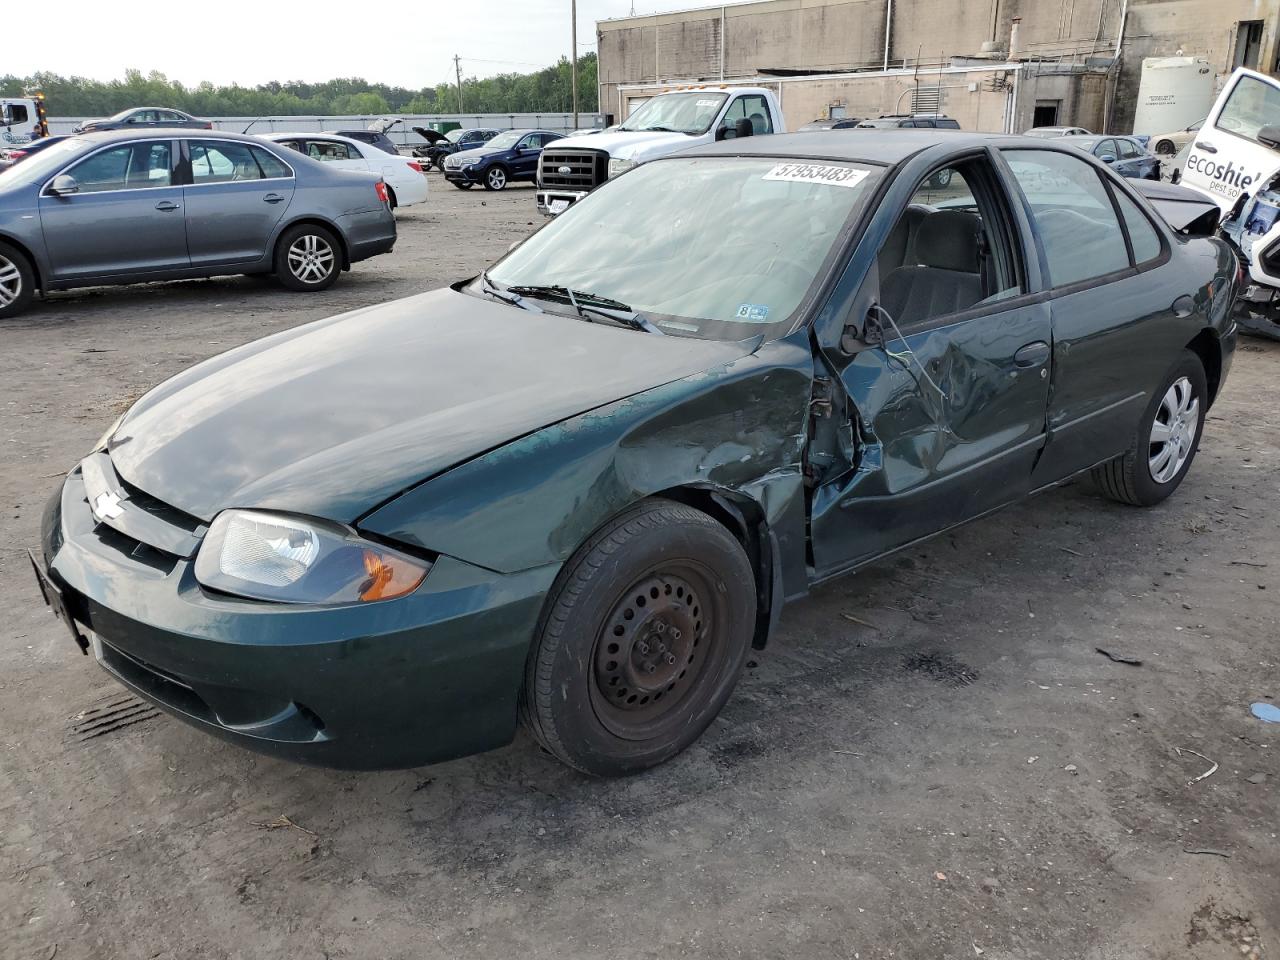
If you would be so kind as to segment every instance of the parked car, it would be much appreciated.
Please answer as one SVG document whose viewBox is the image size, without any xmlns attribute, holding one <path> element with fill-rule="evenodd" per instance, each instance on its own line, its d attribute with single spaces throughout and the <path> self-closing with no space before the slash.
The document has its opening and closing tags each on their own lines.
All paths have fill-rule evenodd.
<svg viewBox="0 0 1280 960">
<path fill-rule="evenodd" d="M 458 189 L 469 189 L 479 182 L 489 191 L 503 190 L 510 182 L 535 181 L 537 174 L 539 157 L 545 144 L 563 138 L 561 133 L 543 130 L 516 129 L 500 133 L 478 148 L 453 153 L 445 158 L 444 177 Z"/>
<path fill-rule="evenodd" d="M 806 134 L 713 144 L 644 164 L 594 191 L 477 277 L 431 292 L 278 333 L 188 369 L 143 396 L 66 477 L 43 519 L 37 579 L 75 641 L 130 690 L 201 729 L 266 753 L 321 765 L 382 768 L 443 760 L 509 743 L 520 719 L 555 757 L 593 775 L 625 774 L 665 761 L 700 737 L 730 696 L 749 654 L 767 645 L 784 603 L 839 575 L 1080 474 L 1119 502 L 1149 507 L 1171 496 L 1192 466 L 1205 417 L 1231 367 L 1236 260 L 1222 240 L 1179 236 L 1111 169 L 1072 147 L 1017 136 L 889 132 L 864 136 Z M 930 184 L 950 170 L 944 203 Z"/>
<path fill-rule="evenodd" d="M 168 108 L 141 107 L 124 110 L 107 118 L 82 121 L 73 128 L 74 134 L 114 130 L 128 130 L 135 131 L 158 128 L 195 129 L 213 130 L 213 125 L 211 121 L 198 118 L 179 110 Z"/>
<path fill-rule="evenodd" d="M 1154 152 L 1159 155 L 1171 158 L 1175 156 L 1193 140 L 1205 122 L 1203 119 L 1178 131 L 1153 135 L 1149 137 L 1149 141 L 1154 143 Z"/>
<path fill-rule="evenodd" d="M 1084 128 L 1073 126 L 1043 126 L 1032 128 L 1026 131 L 1025 135 L 1033 137 L 1050 139 L 1071 136 L 1090 136 L 1091 132 Z"/>
<path fill-rule="evenodd" d="M 384 118 L 373 123 L 366 129 L 350 129 L 325 132 L 338 136 L 344 136 L 375 147 L 383 152 L 399 156 L 399 149 L 387 134 L 390 129 L 404 120 L 396 118 Z"/>
<path fill-rule="evenodd" d="M 282 145 L 318 161 L 332 164 L 339 168 L 371 171 L 380 174 L 387 186 L 388 200 L 392 209 L 426 202 L 428 194 L 428 183 L 421 163 L 415 159 L 397 154 L 392 156 L 370 144 L 335 134 L 274 132 L 263 136 L 268 140 Z"/>
<path fill-rule="evenodd" d="M 855 129 L 864 118 L 847 117 L 845 118 L 831 118 L 815 120 L 798 128 L 797 132 L 810 132 L 837 129 Z"/>
<path fill-rule="evenodd" d="M 1159 180 L 1161 175 L 1161 162 L 1159 158 L 1147 151 L 1134 137 L 1090 135 L 1086 136 L 1066 136 L 1058 138 L 1063 142 L 1093 155 L 1104 163 L 1111 165 L 1116 172 L 1127 178 L 1149 180 Z"/>
<path fill-rule="evenodd" d="M 883 115 L 879 118 L 860 121 L 857 125 L 857 129 L 919 128 L 942 129 L 960 129 L 959 123 L 955 120 L 944 115 L 936 114 L 916 114 L 914 115 Z"/>
<path fill-rule="evenodd" d="M 176 130 L 147 132 L 125 130 L 73 136 L 23 161 L 0 177 L 0 318 L 19 314 L 36 292 L 78 287 L 236 274 L 273 273 L 286 287 L 303 291 L 326 290 L 350 264 L 390 250 L 397 238 L 385 184 L 379 174 L 340 170 L 247 135 Z"/>
<path fill-rule="evenodd" d="M 5 170 L 51 146 L 67 139 L 67 135 L 54 135 L 32 140 L 19 146 L 0 150 L 0 173 Z"/>
<path fill-rule="evenodd" d="M 445 158 L 454 153 L 478 148 L 489 141 L 501 131 L 493 128 L 477 128 L 453 130 L 443 134 L 419 126 L 412 129 L 428 141 L 428 146 L 415 149 L 415 155 L 426 160 L 443 173 Z"/>
</svg>

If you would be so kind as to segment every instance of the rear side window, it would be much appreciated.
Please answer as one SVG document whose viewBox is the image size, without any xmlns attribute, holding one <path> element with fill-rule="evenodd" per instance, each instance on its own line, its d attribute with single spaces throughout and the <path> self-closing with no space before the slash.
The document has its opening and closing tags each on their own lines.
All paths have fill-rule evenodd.
<svg viewBox="0 0 1280 960">
<path fill-rule="evenodd" d="M 1123 193 L 1117 190 L 1115 194 L 1132 246 L 1135 263 L 1140 265 L 1158 257 L 1162 250 L 1162 244 L 1158 234 L 1150 222 L 1138 207 L 1136 203 Z"/>
<path fill-rule="evenodd" d="M 306 154 L 315 160 L 326 161 L 346 160 L 353 159 L 352 150 L 348 144 L 336 141 L 308 141 L 306 147 Z"/>
<path fill-rule="evenodd" d="M 1030 206 L 1045 253 L 1051 286 L 1058 287 L 1104 276 L 1128 268 L 1130 264 L 1124 238 L 1107 190 L 1097 172 L 1083 159 L 1051 150 L 1008 150 L 1004 154 Z"/>
<path fill-rule="evenodd" d="M 67 171 L 78 183 L 80 193 L 100 192 L 170 186 L 172 181 L 171 148 L 169 141 L 131 144 L 102 151 L 87 158 Z"/>
<path fill-rule="evenodd" d="M 292 175 L 291 171 L 282 161 L 269 151 L 253 145 L 250 149 L 262 172 L 264 178 L 286 178 Z"/>
</svg>

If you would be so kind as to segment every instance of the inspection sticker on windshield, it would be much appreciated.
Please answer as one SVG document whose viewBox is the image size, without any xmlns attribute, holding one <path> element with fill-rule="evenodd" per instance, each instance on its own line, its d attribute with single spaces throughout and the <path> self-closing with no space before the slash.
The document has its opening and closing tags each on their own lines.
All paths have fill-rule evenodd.
<svg viewBox="0 0 1280 960">
<path fill-rule="evenodd" d="M 721 101 L 717 99 L 703 99 L 696 101 L 696 107 L 712 107 L 719 106 Z"/>
<path fill-rule="evenodd" d="M 769 311 L 769 307 L 765 305 L 743 303 L 739 305 L 736 311 L 735 319 L 739 321 L 756 322 L 763 322 L 767 320 Z"/>
<path fill-rule="evenodd" d="M 869 175 L 869 171 L 843 166 L 796 162 L 776 164 L 762 179 L 767 180 L 797 182 L 809 182 L 846 187 L 855 187 Z"/>
</svg>

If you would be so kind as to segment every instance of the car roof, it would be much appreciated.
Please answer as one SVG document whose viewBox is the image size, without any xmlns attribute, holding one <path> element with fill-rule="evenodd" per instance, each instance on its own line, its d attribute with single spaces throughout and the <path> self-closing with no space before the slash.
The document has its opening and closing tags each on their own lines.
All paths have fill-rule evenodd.
<svg viewBox="0 0 1280 960">
<path fill-rule="evenodd" d="M 151 130 L 125 130 L 89 131 L 72 135 L 73 138 L 99 143 L 118 141 L 161 139 L 219 139 L 240 141 L 248 143 L 261 143 L 263 138 L 255 135 L 247 135 L 219 130 L 180 128 L 158 128 Z"/>
<path fill-rule="evenodd" d="M 895 128 L 870 129 L 844 129 L 732 139 L 681 151 L 677 156 L 737 155 L 805 159 L 817 158 L 856 161 L 895 165 L 936 144 L 945 144 L 958 150 L 995 144 L 1032 146 L 1043 150 L 1046 141 L 1006 134 L 920 128 Z"/>
</svg>

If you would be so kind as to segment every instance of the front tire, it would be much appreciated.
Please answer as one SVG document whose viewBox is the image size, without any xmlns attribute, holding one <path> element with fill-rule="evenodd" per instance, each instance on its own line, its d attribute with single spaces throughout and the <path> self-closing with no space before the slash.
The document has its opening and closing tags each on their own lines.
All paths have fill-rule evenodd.
<svg viewBox="0 0 1280 960">
<path fill-rule="evenodd" d="M 20 251 L 8 244 L 0 243 L 0 319 L 16 316 L 25 310 L 33 298 L 35 289 L 35 273 L 27 257 Z"/>
<path fill-rule="evenodd" d="M 1158 154 L 1173 156 L 1177 151 L 1175 145 L 1171 140 L 1163 139 L 1156 143 L 1155 152 Z"/>
<path fill-rule="evenodd" d="M 1203 365 L 1199 356 L 1185 349 L 1151 399 L 1138 425 L 1130 450 L 1120 457 L 1094 468 L 1090 476 L 1098 490 L 1111 499 L 1131 505 L 1148 507 L 1160 503 L 1178 488 L 1195 458 L 1208 404 L 1207 384 Z"/>
<path fill-rule="evenodd" d="M 483 182 L 486 190 L 491 191 L 501 191 L 508 185 L 508 174 L 506 169 L 500 165 L 495 165 L 487 171 Z"/>
<path fill-rule="evenodd" d="M 460 190 L 469 190 L 472 188 L 473 184 L 469 182 L 459 181 L 452 181 L 455 187 Z"/>
<path fill-rule="evenodd" d="M 274 267 L 275 274 L 281 283 L 292 290 L 311 292 L 327 289 L 336 281 L 341 267 L 341 252 L 337 240 L 329 230 L 314 224 L 300 224 L 286 230 L 277 243 Z"/>
<path fill-rule="evenodd" d="M 651 499 L 634 506 L 594 534 L 565 565 L 548 600 L 527 665 L 520 714 L 536 739 L 561 761 L 587 774 L 614 777 L 646 769 L 673 757 L 696 740 L 717 715 L 737 683 L 750 643 L 757 609 L 753 569 L 740 543 L 720 523 L 698 510 L 670 500 Z"/>
</svg>

